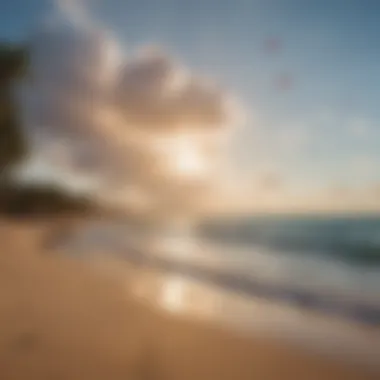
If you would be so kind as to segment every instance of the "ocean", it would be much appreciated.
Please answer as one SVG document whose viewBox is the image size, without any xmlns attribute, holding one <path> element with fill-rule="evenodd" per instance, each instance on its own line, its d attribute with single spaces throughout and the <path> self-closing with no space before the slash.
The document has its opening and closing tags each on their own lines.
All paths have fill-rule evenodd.
<svg viewBox="0 0 380 380">
<path fill-rule="evenodd" d="M 227 277 L 235 288 L 267 297 L 332 314 L 338 315 L 376 326 L 380 325 L 380 216 L 356 216 L 319 215 L 317 216 L 272 216 L 250 217 L 212 221 L 200 227 L 200 236 L 214 246 L 232 269 Z M 236 277 L 236 283 L 231 279 Z"/>
<path fill-rule="evenodd" d="M 231 291 L 249 296 L 261 298 L 284 304 L 307 309 L 373 326 L 380 326 L 380 216 L 269 216 L 219 219 L 206 221 L 196 226 L 159 226 L 146 228 L 128 223 L 93 223 L 73 243 L 77 250 L 81 244 L 89 250 L 91 245 L 99 250 L 110 252 L 126 260 L 142 265 L 154 266 L 165 271 L 212 284 Z"/>
<path fill-rule="evenodd" d="M 380 267 L 380 216 L 332 216 L 271 216 L 246 218 L 231 220 L 214 221 L 202 226 L 202 232 L 206 236 L 229 245 L 244 247 L 260 246 L 287 253 L 324 257 L 363 267 Z"/>
</svg>

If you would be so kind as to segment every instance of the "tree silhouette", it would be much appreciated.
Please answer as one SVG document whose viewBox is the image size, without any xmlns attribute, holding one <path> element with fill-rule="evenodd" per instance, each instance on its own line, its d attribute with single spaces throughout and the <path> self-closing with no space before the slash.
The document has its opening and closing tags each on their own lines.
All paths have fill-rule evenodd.
<svg viewBox="0 0 380 380">
<path fill-rule="evenodd" d="M 16 81 L 26 74 L 28 59 L 27 50 L 22 46 L 18 46 L 7 43 L 0 43 L 0 179 L 2 182 L 10 177 L 13 168 L 22 161 L 27 152 L 26 142 L 20 124 L 19 115 L 13 94 L 13 87 Z"/>
</svg>

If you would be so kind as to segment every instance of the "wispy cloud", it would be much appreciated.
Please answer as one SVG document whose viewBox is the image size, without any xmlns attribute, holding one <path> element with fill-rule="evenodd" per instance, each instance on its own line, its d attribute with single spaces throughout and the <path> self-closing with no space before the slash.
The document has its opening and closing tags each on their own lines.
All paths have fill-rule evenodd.
<svg viewBox="0 0 380 380">
<path fill-rule="evenodd" d="M 71 22 L 76 22 L 82 24 L 91 22 L 91 18 L 88 10 L 87 3 L 90 0 L 52 0 L 53 6 L 57 16 L 61 16 L 71 20 Z"/>
</svg>

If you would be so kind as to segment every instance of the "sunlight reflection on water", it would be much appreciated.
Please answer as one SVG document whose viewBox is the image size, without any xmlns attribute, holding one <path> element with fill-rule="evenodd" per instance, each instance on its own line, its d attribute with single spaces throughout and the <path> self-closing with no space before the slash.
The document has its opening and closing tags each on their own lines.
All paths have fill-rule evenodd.
<svg viewBox="0 0 380 380">
<path fill-rule="evenodd" d="M 128 291 L 151 306 L 172 314 L 212 322 L 221 326 L 232 328 L 245 334 L 253 333 L 276 339 L 283 339 L 308 348 L 317 352 L 336 356 L 370 365 L 378 366 L 380 347 L 379 333 L 378 329 L 361 327 L 338 319 L 333 319 L 286 305 L 279 305 L 264 299 L 249 297 L 230 292 L 178 275 L 174 275 L 153 271 L 138 271 L 134 281 L 128 285 Z"/>
<path fill-rule="evenodd" d="M 160 303 L 165 306 L 166 309 L 172 312 L 175 312 L 184 309 L 183 301 L 184 303 L 186 296 L 186 288 L 184 282 L 179 277 L 175 277 L 163 284 L 163 288 L 161 292 L 162 297 Z"/>
<path fill-rule="evenodd" d="M 351 358 L 375 363 L 379 360 L 380 345 L 379 332 L 377 328 L 360 327 L 338 318 L 327 318 L 317 313 L 312 313 L 299 308 L 274 302 L 270 300 L 252 296 L 247 296 L 200 281 L 175 271 L 166 271 L 152 265 L 139 265 L 131 271 L 126 269 L 131 265 L 126 261 L 120 260 L 124 255 L 103 255 L 98 269 L 104 271 L 111 266 L 104 265 L 114 259 L 116 263 L 114 273 L 127 283 L 127 291 L 137 298 L 158 309 L 172 314 L 211 321 L 240 330 L 245 333 L 252 332 L 284 338 L 335 354 L 347 354 Z M 193 249 L 193 246 L 183 245 L 181 240 L 172 239 L 162 240 L 151 239 L 145 247 L 151 246 L 151 253 L 147 253 L 148 261 L 160 256 L 170 260 L 174 256 L 178 261 L 190 264 L 196 262 L 204 264 L 212 257 L 202 249 Z M 84 243 L 79 239 L 79 257 L 90 259 L 94 252 L 94 241 L 91 237 Z M 103 252 L 116 252 L 115 240 L 105 235 Z M 102 241 L 101 231 L 91 231 L 97 243 Z M 130 251 L 124 241 L 119 249 L 121 253 Z M 162 245 L 153 245 L 157 241 Z M 108 272 L 112 275 L 112 267 Z"/>
</svg>

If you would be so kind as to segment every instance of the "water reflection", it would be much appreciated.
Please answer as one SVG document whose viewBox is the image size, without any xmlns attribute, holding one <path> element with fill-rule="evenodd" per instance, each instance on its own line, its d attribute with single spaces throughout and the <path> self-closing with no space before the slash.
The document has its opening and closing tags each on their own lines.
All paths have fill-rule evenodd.
<svg viewBox="0 0 380 380">
<path fill-rule="evenodd" d="M 191 271 L 185 269 L 191 268 L 191 263 L 209 264 L 213 261 L 209 253 L 203 258 L 205 251 L 200 249 L 184 249 L 183 245 L 176 246 L 175 239 L 170 241 L 170 245 L 160 243 L 162 248 L 171 246 L 171 250 L 159 249 L 153 245 L 133 245 L 131 239 L 120 239 L 120 235 L 125 237 L 125 229 L 116 233 L 117 229 L 114 225 L 107 232 L 106 228 L 91 229 L 77 236 L 77 245 L 73 236 L 68 247 L 71 253 L 76 249 L 77 257 L 81 257 L 93 263 L 97 262 L 96 268 L 111 275 L 120 276 L 121 281 L 126 284 L 126 291 L 148 305 L 164 312 L 195 319 L 201 319 L 240 330 L 247 334 L 252 332 L 286 339 L 331 353 L 348 355 L 353 359 L 376 363 L 380 349 L 379 331 L 377 327 L 365 327 L 337 318 L 333 318 L 302 308 L 268 299 L 242 293 L 217 286 L 215 282 L 203 281 L 203 277 L 193 276 Z M 105 253 L 100 260 L 94 260 L 98 251 Z M 176 256 L 170 252 L 174 253 L 177 249 L 182 253 Z M 141 243 L 141 238 L 132 241 Z M 155 239 L 149 239 L 150 244 Z M 112 261 L 116 265 L 109 265 Z M 145 249 L 149 246 L 154 249 Z"/>
<path fill-rule="evenodd" d="M 217 289 L 180 275 L 141 269 L 137 269 L 133 282 L 129 284 L 129 289 L 133 294 L 146 302 L 167 312 L 177 314 L 190 315 L 194 317 L 201 318 L 215 319 L 220 313 L 222 309 L 222 301 L 221 292 Z"/>
<path fill-rule="evenodd" d="M 186 291 L 187 289 L 182 279 L 178 277 L 173 276 L 173 278 L 169 281 L 168 281 L 163 285 L 161 301 L 160 303 L 165 306 L 165 308 L 172 312 L 180 311 L 184 309 L 184 302 L 183 302 L 186 298 Z"/>
<path fill-rule="evenodd" d="M 289 306 L 276 304 L 265 299 L 249 297 L 202 283 L 184 276 L 156 271 L 147 271 L 138 269 L 135 274 L 134 280 L 128 284 L 128 291 L 148 305 L 164 312 L 193 319 L 211 322 L 223 328 L 231 328 L 245 334 L 258 334 L 265 338 L 282 339 L 317 352 L 376 366 L 378 362 L 378 352 L 380 352 L 379 329 L 360 326 L 338 319 L 334 319 Z"/>
</svg>

